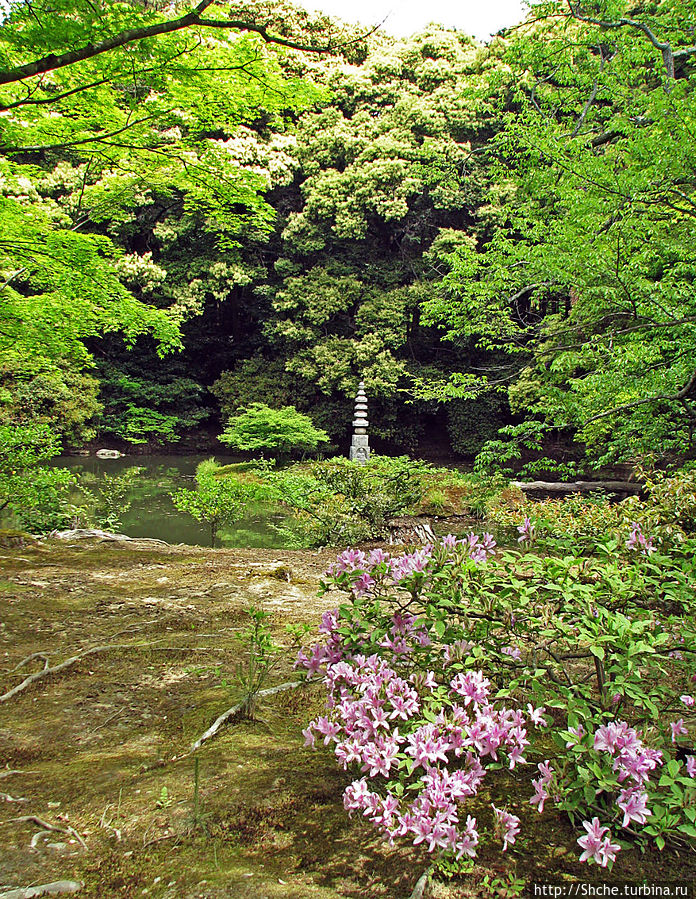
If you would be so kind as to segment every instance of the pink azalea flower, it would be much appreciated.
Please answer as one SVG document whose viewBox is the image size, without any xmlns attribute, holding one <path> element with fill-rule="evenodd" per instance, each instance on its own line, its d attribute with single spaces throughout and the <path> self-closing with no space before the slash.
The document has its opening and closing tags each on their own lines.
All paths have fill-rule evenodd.
<svg viewBox="0 0 696 899">
<path fill-rule="evenodd" d="M 375 584 L 375 580 L 367 573 L 363 573 L 354 581 L 351 590 L 357 596 L 365 596 Z"/>
<path fill-rule="evenodd" d="M 566 748 L 570 748 L 575 745 L 585 736 L 586 732 L 582 724 L 578 724 L 577 727 L 569 727 L 568 732 L 573 735 L 577 739 L 574 741 L 570 741 L 566 742 Z"/>
<path fill-rule="evenodd" d="M 584 821 L 583 826 L 587 832 L 584 836 L 578 838 L 577 842 L 584 850 L 580 857 L 580 861 L 587 861 L 591 859 L 601 866 L 606 867 L 609 861 L 613 862 L 620 847 L 616 844 L 612 844 L 610 835 L 605 837 L 610 828 L 601 825 L 598 818 L 594 817 L 592 822 Z"/>
<path fill-rule="evenodd" d="M 596 857 L 601 867 L 606 867 L 609 862 L 613 863 L 615 860 L 617 855 L 621 848 L 619 844 L 612 843 L 610 836 L 606 836 L 603 840 L 601 845 L 597 853 Z"/>
<path fill-rule="evenodd" d="M 517 530 L 520 535 L 518 539 L 518 543 L 530 543 L 534 540 L 535 534 L 535 528 L 529 517 L 525 517 L 522 525 L 518 526 Z"/>
<path fill-rule="evenodd" d="M 616 805 L 624 812 L 624 816 L 621 827 L 626 828 L 632 820 L 643 825 L 652 813 L 647 807 L 648 796 L 646 792 L 639 790 L 629 789 L 620 792 Z"/>
<path fill-rule="evenodd" d="M 537 726 L 543 727 L 547 726 L 547 722 L 543 715 L 546 710 L 545 707 L 534 708 L 530 702 L 527 706 L 528 715 L 533 724 Z"/>
<path fill-rule="evenodd" d="M 500 809 L 492 805 L 496 821 L 496 829 L 503 838 L 503 852 L 507 849 L 508 845 L 514 844 L 515 840 L 520 828 L 520 819 L 505 810 Z"/>
<path fill-rule="evenodd" d="M 639 524 L 634 522 L 632 531 L 626 543 L 626 548 L 638 551 L 643 555 L 649 555 L 656 551 L 650 538 L 643 535 Z"/>
<path fill-rule="evenodd" d="M 672 742 L 675 743 L 679 735 L 688 735 L 688 729 L 685 727 L 683 719 L 679 718 L 676 722 L 670 722 L 671 733 L 672 731 L 671 738 Z"/>
<path fill-rule="evenodd" d="M 541 778 L 532 780 L 535 792 L 533 796 L 528 800 L 530 804 L 537 805 L 538 812 L 541 814 L 544 809 L 544 803 L 549 797 L 546 786 Z"/>
<path fill-rule="evenodd" d="M 464 697 L 464 702 L 466 706 L 473 701 L 476 705 L 485 702 L 488 696 L 490 682 L 480 671 L 470 671 L 465 673 L 461 673 L 451 680 L 450 684 L 451 688 Z"/>
</svg>

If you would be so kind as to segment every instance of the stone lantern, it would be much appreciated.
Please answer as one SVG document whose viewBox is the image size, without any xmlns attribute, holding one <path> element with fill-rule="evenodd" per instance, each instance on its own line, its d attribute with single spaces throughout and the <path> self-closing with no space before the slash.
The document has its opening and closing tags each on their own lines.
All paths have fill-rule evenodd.
<svg viewBox="0 0 696 899">
<path fill-rule="evenodd" d="M 363 464 L 368 460 L 370 453 L 368 434 L 367 431 L 369 423 L 367 417 L 367 399 L 364 388 L 364 382 L 360 381 L 355 401 L 354 417 L 353 426 L 354 431 L 349 456 L 350 460 Z"/>
</svg>

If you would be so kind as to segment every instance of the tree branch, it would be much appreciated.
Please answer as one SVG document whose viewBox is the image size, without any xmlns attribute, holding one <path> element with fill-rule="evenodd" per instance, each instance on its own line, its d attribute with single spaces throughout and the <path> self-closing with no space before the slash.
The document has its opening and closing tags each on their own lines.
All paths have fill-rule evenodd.
<svg viewBox="0 0 696 899">
<path fill-rule="evenodd" d="M 28 92 L 27 97 L 8 104 L 0 104 L 0 111 L 8 110 L 28 105 L 45 105 L 57 103 L 66 98 L 74 95 L 108 83 L 113 83 L 119 78 L 119 72 L 102 79 L 84 84 L 64 92 L 37 99 L 33 99 L 34 94 L 42 87 L 42 79 L 39 79 L 30 91 L 28 85 L 26 85 Z M 159 72 L 163 68 L 167 67 L 175 60 L 191 52 L 202 43 L 199 37 L 193 46 L 188 46 L 166 58 L 156 67 L 142 68 L 137 71 L 138 77 L 155 72 Z M 223 71 L 243 68 L 250 62 L 259 58 L 257 52 L 249 61 L 238 66 L 220 67 Z M 196 67 L 195 72 L 207 70 Z"/>
<path fill-rule="evenodd" d="M 604 412 L 596 415 L 587 420 L 581 425 L 581 430 L 593 422 L 618 413 L 647 404 L 664 401 L 673 402 L 683 400 L 689 393 L 696 384 L 696 371 L 694 371 L 688 383 L 679 391 L 675 394 L 663 394 L 657 395 L 618 406 Z"/>
<path fill-rule="evenodd" d="M 583 108 L 571 136 L 575 138 L 578 134 L 592 105 L 598 93 L 600 77 L 604 69 L 605 59 L 601 43 L 599 46 L 600 58 L 600 67 L 594 82 L 590 95 Z"/>
<path fill-rule="evenodd" d="M 201 27 L 215 29 L 229 29 L 256 33 L 266 42 L 306 52 L 323 53 L 330 52 L 340 46 L 329 44 L 322 46 L 305 44 L 270 33 L 266 27 L 249 21 L 205 19 L 201 16 L 215 0 L 203 0 L 190 12 L 175 19 L 136 28 L 126 29 L 107 39 L 86 45 L 78 49 L 59 54 L 50 54 L 34 61 L 8 70 L 0 71 L 0 85 L 15 83 L 34 76 L 75 64 L 129 44 L 192 27 Z"/>
<path fill-rule="evenodd" d="M 675 79 L 675 58 L 681 60 L 696 53 L 696 46 L 681 49 L 675 52 L 668 41 L 660 41 L 651 29 L 646 23 L 633 19 L 623 17 L 615 21 L 608 21 L 585 15 L 581 13 L 577 4 L 567 0 L 567 4 L 570 10 L 572 17 L 580 21 L 596 25 L 603 29 L 617 29 L 628 27 L 641 31 L 648 39 L 653 46 L 661 52 L 663 63 L 667 77 L 669 91 L 669 82 Z"/>
<path fill-rule="evenodd" d="M 57 144 L 22 147 L 7 147 L 1 148 L 3 152 L 7 154 L 26 153 L 36 153 L 61 149 L 97 142 L 105 142 L 107 138 L 116 136 L 138 125 L 159 117 L 169 113 L 156 113 L 128 123 L 122 127 L 114 131 L 92 137 L 71 141 L 62 142 Z"/>
</svg>

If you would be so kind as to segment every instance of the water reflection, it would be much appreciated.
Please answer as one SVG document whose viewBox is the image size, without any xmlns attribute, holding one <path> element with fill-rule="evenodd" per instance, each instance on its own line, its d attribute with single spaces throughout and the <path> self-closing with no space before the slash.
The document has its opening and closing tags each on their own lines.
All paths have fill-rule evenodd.
<svg viewBox="0 0 696 899">
<path fill-rule="evenodd" d="M 79 475 L 88 488 L 105 474 L 118 475 L 135 466 L 141 467 L 141 471 L 129 493 L 132 505 L 123 516 L 119 531 L 131 537 L 152 537 L 174 543 L 210 546 L 209 528 L 176 509 L 169 495 L 179 487 L 193 487 L 196 466 L 211 454 L 184 456 L 165 455 L 127 456 L 117 459 L 99 459 L 94 456 L 84 457 L 62 457 L 54 461 L 54 466 L 66 468 Z M 250 506 L 247 516 L 218 534 L 217 544 L 230 547 L 281 548 L 288 546 L 288 539 L 275 529 L 287 521 L 285 516 L 261 504 Z M 240 461 L 239 457 L 220 454 L 215 457 L 222 465 Z"/>
</svg>

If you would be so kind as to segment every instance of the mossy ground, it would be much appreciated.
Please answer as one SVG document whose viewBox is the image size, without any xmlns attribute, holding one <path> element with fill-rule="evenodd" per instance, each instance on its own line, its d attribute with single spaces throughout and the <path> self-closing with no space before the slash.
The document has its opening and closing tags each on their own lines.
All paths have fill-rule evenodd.
<svg viewBox="0 0 696 899">
<path fill-rule="evenodd" d="M 0 798 L 0 890 L 70 878 L 86 883 L 80 897 L 151 897 L 155 899 L 277 899 L 330 899 L 334 897 L 407 897 L 429 860 L 419 848 L 385 845 L 364 821 L 349 819 L 342 808 L 341 793 L 351 776 L 338 769 L 330 753 L 305 750 L 300 730 L 323 706 L 318 688 L 289 691 L 262 701 L 256 722 L 236 721 L 195 753 L 199 761 L 199 802 L 194 803 L 194 756 L 186 755 L 193 741 L 237 698 L 232 675 L 240 654 L 235 636 L 246 623 L 245 609 L 252 604 L 270 613 L 277 639 L 283 641 L 285 623 L 314 622 L 334 601 L 316 596 L 318 580 L 333 554 L 252 550 L 218 550 L 80 541 L 72 545 L 50 541 L 2 550 L 0 584 L 0 693 L 43 664 L 40 658 L 13 674 L 14 665 L 34 652 L 48 653 L 52 665 L 89 647 L 114 644 L 113 650 L 89 657 L 49 680 L 40 681 L 0 706 L 0 775 L 0 790 L 19 802 Z M 514 884 L 569 880 L 695 881 L 694 855 L 623 853 L 612 874 L 578 865 L 575 830 L 551 811 L 540 817 L 527 803 L 530 772 L 519 768 L 472 810 L 482 824 L 490 819 L 490 801 L 524 809 L 522 834 L 504 857 L 495 842 L 486 842 L 472 872 L 434 890 L 441 897 L 513 896 Z M 72 826 L 85 838 L 87 850 L 68 834 L 55 832 L 32 839 L 40 827 L 10 819 L 31 814 L 62 827 Z M 272 680 L 292 680 L 292 657 L 289 653 Z"/>
</svg>

